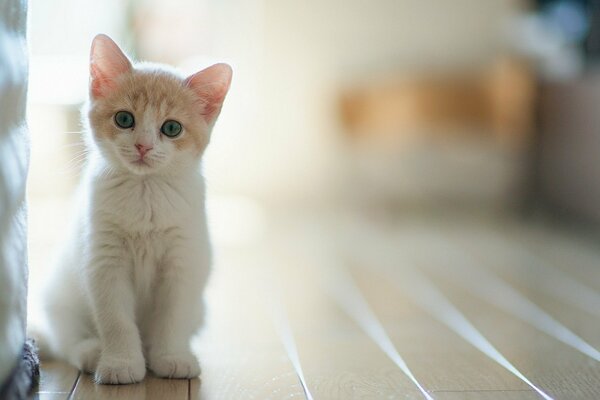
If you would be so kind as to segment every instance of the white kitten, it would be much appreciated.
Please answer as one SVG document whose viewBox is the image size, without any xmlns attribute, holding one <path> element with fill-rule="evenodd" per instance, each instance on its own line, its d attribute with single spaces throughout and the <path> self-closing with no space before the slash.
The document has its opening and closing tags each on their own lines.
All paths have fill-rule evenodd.
<svg viewBox="0 0 600 400">
<path fill-rule="evenodd" d="M 231 67 L 220 63 L 184 79 L 165 67 L 145 64 L 133 66 L 113 41 L 105 35 L 99 35 L 92 41 L 90 98 L 87 110 L 89 159 L 79 188 L 78 207 L 72 235 L 47 286 L 44 305 L 49 327 L 45 340 L 51 354 L 95 375 L 96 382 L 116 384 L 137 382 L 144 378 L 147 365 L 158 377 L 187 378 L 198 376 L 200 372 L 198 361 L 190 349 L 190 339 L 200 327 L 203 317 L 203 291 L 210 270 L 211 254 L 206 223 L 204 182 L 199 170 L 199 163 L 231 81 Z"/>
</svg>

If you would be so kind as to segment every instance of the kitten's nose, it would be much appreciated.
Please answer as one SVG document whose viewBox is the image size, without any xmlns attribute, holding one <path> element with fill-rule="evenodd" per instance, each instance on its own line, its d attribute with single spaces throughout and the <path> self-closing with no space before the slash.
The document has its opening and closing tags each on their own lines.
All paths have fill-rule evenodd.
<svg viewBox="0 0 600 400">
<path fill-rule="evenodd" d="M 153 147 L 138 143 L 136 143 L 135 146 L 139 153 L 141 157 L 144 157 L 146 153 L 147 153 L 154 148 Z"/>
</svg>

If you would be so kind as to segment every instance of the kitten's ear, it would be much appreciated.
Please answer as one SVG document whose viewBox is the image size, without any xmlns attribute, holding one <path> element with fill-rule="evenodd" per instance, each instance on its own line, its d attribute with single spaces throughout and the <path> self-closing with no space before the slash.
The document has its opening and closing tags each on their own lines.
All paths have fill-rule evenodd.
<svg viewBox="0 0 600 400">
<path fill-rule="evenodd" d="M 90 89 L 92 97 L 97 98 L 105 96 L 114 86 L 116 78 L 122 74 L 131 70 L 132 66 L 130 61 L 113 40 L 105 34 L 99 34 L 93 39 L 90 56 Z"/>
<path fill-rule="evenodd" d="M 220 63 L 207 68 L 188 77 L 185 81 L 185 85 L 192 89 L 200 99 L 203 105 L 202 114 L 209 125 L 213 123 L 219 114 L 226 95 L 229 89 L 232 77 L 232 70 L 230 66 L 226 64 Z"/>
</svg>

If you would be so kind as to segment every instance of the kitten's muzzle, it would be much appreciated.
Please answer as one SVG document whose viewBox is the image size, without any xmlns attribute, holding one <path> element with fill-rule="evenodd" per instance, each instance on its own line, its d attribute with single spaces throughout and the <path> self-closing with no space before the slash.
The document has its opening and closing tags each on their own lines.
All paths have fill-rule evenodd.
<svg viewBox="0 0 600 400">
<path fill-rule="evenodd" d="M 146 154 L 154 148 L 151 146 L 145 145 L 140 143 L 136 143 L 135 146 L 141 159 L 143 159 Z"/>
</svg>

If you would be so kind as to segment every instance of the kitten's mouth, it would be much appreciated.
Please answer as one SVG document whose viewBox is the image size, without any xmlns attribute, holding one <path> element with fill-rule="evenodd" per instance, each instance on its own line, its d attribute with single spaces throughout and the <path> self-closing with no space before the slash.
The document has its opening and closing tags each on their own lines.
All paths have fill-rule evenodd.
<svg viewBox="0 0 600 400">
<path fill-rule="evenodd" d="M 150 164 L 144 159 L 140 158 L 132 162 L 134 164 L 140 166 L 145 166 L 150 167 Z"/>
<path fill-rule="evenodd" d="M 142 158 L 137 159 L 128 161 L 128 168 L 132 173 L 140 175 L 144 175 L 151 172 L 155 170 L 155 166 L 150 160 Z"/>
<path fill-rule="evenodd" d="M 130 155 L 122 155 L 122 161 L 124 165 L 130 171 L 135 174 L 139 174 L 143 175 L 154 171 L 156 167 L 156 163 L 151 159 L 147 157 L 139 157 L 141 156 L 133 157 Z"/>
</svg>

